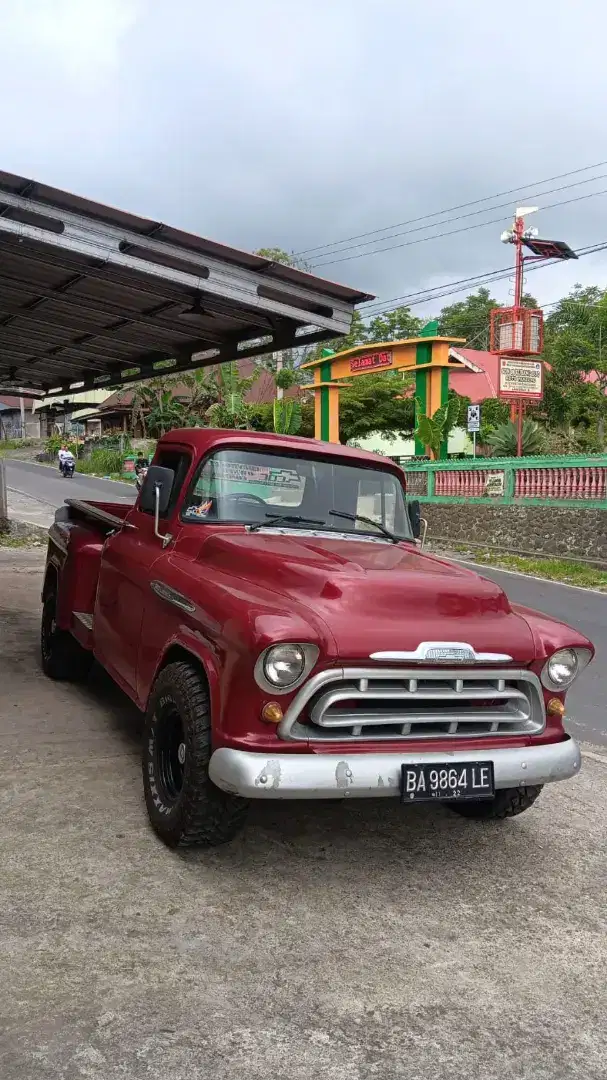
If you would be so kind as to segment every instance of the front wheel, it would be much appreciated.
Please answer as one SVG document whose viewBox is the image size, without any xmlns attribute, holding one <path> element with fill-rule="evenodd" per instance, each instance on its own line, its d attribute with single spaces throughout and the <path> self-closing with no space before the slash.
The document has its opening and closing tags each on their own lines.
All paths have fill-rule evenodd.
<svg viewBox="0 0 607 1080">
<path fill-rule="evenodd" d="M 543 785 L 498 790 L 492 799 L 482 800 L 464 800 L 460 802 L 455 801 L 447 803 L 448 807 L 456 813 L 470 819 L 482 820 L 503 819 L 519 815 L 532 806 L 541 792 Z"/>
<path fill-rule="evenodd" d="M 184 662 L 176 662 L 167 666 L 159 675 L 154 686 L 146 715 L 142 761 L 145 798 L 151 824 L 162 840 L 170 847 L 195 844 L 214 846 L 233 840 L 244 824 L 248 807 L 247 800 L 225 793 L 209 780 L 208 769 L 211 753 L 211 724 L 209 695 L 206 683 L 193 666 Z"/>
</svg>

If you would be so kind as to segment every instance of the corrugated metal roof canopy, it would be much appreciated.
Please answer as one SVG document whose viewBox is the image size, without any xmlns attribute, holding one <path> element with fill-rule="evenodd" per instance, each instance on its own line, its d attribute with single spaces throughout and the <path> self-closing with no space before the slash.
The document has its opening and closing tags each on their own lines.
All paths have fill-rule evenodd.
<svg viewBox="0 0 607 1080">
<path fill-rule="evenodd" d="M 166 371 L 166 360 L 174 359 L 173 372 L 326 340 L 348 331 L 354 306 L 371 296 L 167 226 L 125 213 L 5 172 L 0 172 L 0 386 L 59 393 L 122 385 Z"/>
</svg>

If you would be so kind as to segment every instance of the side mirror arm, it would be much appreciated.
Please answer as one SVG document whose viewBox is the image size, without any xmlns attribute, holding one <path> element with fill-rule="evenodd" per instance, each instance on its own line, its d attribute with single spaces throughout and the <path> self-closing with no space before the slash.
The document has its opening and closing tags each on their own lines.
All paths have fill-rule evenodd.
<svg viewBox="0 0 607 1080">
<path fill-rule="evenodd" d="M 163 549 L 166 548 L 173 538 L 171 533 L 162 534 L 159 527 L 160 523 L 160 500 L 161 486 L 156 483 L 155 490 L 154 532 L 156 537 L 162 541 Z"/>
</svg>

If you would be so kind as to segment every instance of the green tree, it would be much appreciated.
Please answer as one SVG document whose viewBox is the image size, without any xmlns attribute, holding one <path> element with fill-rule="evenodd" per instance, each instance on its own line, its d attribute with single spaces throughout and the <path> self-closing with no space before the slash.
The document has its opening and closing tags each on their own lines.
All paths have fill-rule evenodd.
<svg viewBox="0 0 607 1080">
<path fill-rule="evenodd" d="M 596 286 L 584 287 L 578 285 L 556 305 L 546 321 L 544 357 L 551 366 L 546 375 L 545 399 L 537 413 L 545 418 L 551 426 L 583 424 L 587 428 L 594 423 L 596 427 L 600 446 L 604 445 L 607 408 L 607 292 Z M 594 371 L 594 384 L 583 378 Z"/>
<path fill-rule="evenodd" d="M 484 399 L 480 404 L 480 429 L 478 437 L 480 443 L 485 444 L 490 436 L 496 428 L 508 421 L 510 409 L 508 402 L 495 398 Z"/>
<path fill-rule="evenodd" d="M 160 437 L 170 430 L 186 425 L 187 411 L 182 401 L 175 395 L 175 376 L 159 376 L 138 385 L 135 391 L 131 406 L 131 418 L 133 427 L 140 422 L 144 436 Z"/>
<path fill-rule="evenodd" d="M 212 427 L 235 429 L 249 429 L 251 425 L 251 407 L 246 401 L 246 395 L 256 379 L 257 375 L 246 378 L 240 376 L 236 362 L 230 362 L 217 367 L 212 374 L 217 393 L 217 400 L 209 409 L 207 413 L 208 422 Z"/>
<path fill-rule="evenodd" d="M 500 306 L 499 302 L 492 296 L 487 288 L 481 287 L 476 292 L 469 295 L 466 299 L 447 306 L 441 310 L 439 318 L 439 334 L 446 336 L 464 338 L 468 344 L 481 349 L 489 347 L 490 310 Z"/>
<path fill-rule="evenodd" d="M 305 260 L 293 253 L 289 253 L 278 247 L 267 247 L 258 249 L 253 253 L 274 263 L 279 263 L 309 272 L 311 268 L 309 264 Z"/>
<path fill-rule="evenodd" d="M 414 425 L 414 403 L 410 393 L 410 377 L 404 378 L 399 372 L 388 372 L 380 374 L 369 374 L 346 383 L 340 393 L 340 439 L 342 443 L 366 437 L 375 432 L 391 437 L 411 435 Z"/>
<path fill-rule="evenodd" d="M 490 311 L 503 305 L 492 296 L 486 287 L 480 287 L 476 292 L 469 295 L 466 299 L 447 306 L 441 310 L 439 318 L 439 333 L 446 336 L 465 338 L 467 346 L 479 349 L 489 349 Z M 537 307 L 537 301 L 529 294 L 524 294 L 522 304 L 526 307 Z"/>
<path fill-rule="evenodd" d="M 403 339 L 417 337 L 426 320 L 412 315 L 409 307 L 401 306 L 387 313 L 378 315 L 369 321 L 365 340 L 371 342 L 380 342 L 395 341 Z"/>
</svg>

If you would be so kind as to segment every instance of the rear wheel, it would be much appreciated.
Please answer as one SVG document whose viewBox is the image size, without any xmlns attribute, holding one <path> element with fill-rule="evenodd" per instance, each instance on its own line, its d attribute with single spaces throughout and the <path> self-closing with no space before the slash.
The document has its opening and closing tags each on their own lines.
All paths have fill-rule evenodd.
<svg viewBox="0 0 607 1080">
<path fill-rule="evenodd" d="M 211 753 L 211 724 L 209 694 L 206 683 L 194 667 L 184 662 L 169 664 L 160 674 L 154 686 L 146 716 L 143 752 L 143 779 L 146 803 L 151 823 L 160 838 L 170 847 L 195 844 L 214 846 L 233 840 L 244 824 L 248 807 L 248 801 L 219 790 L 209 779 L 208 770 Z"/>
<path fill-rule="evenodd" d="M 543 785 L 497 790 L 493 799 L 481 800 L 467 800 L 459 802 L 454 801 L 447 804 L 451 810 L 460 815 L 471 819 L 482 820 L 503 819 L 519 815 L 532 806 L 541 792 Z"/>
<path fill-rule="evenodd" d="M 89 674 L 93 661 L 93 654 L 82 647 L 72 634 L 57 627 L 56 620 L 56 611 L 57 603 L 56 594 L 53 590 L 44 598 L 41 626 L 41 656 L 43 672 L 51 679 L 65 681 L 83 681 Z"/>
</svg>

